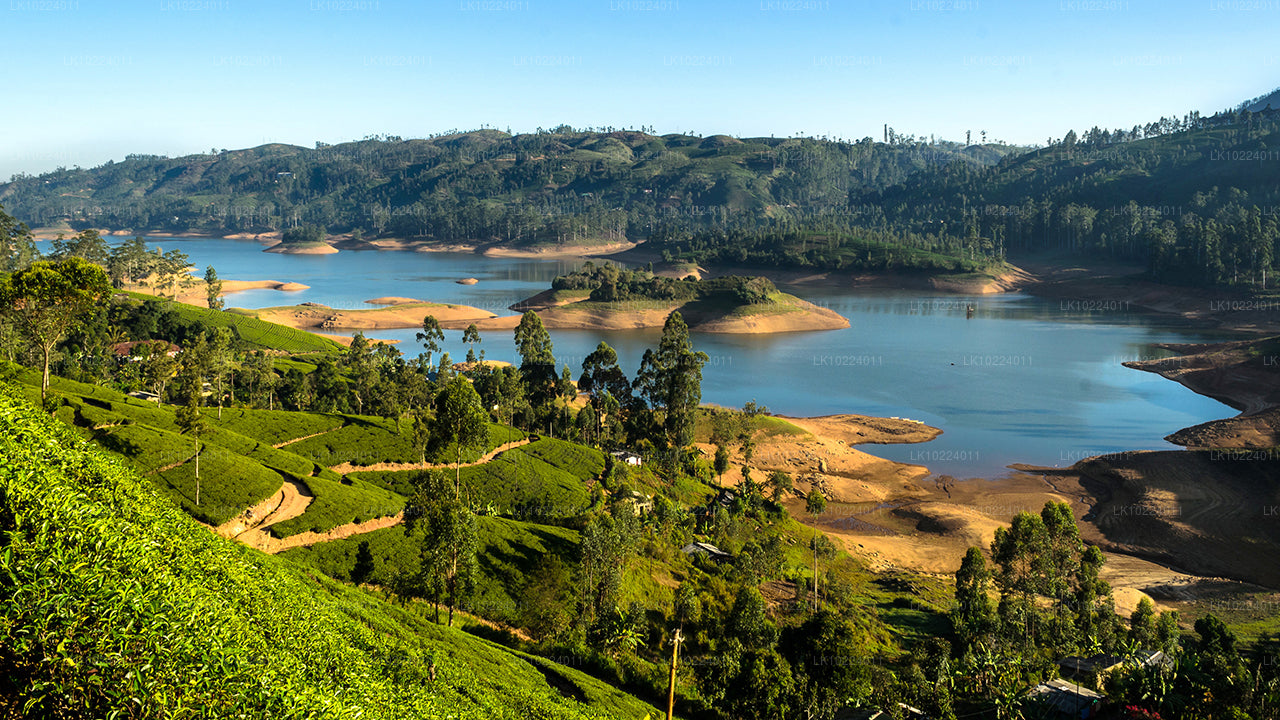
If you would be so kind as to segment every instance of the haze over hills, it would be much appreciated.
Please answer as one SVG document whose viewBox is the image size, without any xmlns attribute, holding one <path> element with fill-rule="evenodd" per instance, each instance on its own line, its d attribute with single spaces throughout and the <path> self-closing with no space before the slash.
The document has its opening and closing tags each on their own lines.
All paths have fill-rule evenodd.
<svg viewBox="0 0 1280 720">
<path fill-rule="evenodd" d="M 1280 110 L 1280 87 L 1271 92 L 1249 101 L 1243 104 L 1243 109 L 1253 112 L 1261 112 L 1265 110 Z"/>
</svg>

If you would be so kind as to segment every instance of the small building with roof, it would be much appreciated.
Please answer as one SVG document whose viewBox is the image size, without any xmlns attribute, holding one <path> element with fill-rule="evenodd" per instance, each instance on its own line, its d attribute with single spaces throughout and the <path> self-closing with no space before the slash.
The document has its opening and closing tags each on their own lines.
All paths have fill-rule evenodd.
<svg viewBox="0 0 1280 720">
<path fill-rule="evenodd" d="M 1086 687 L 1061 679 L 1053 679 L 1035 686 L 1027 692 L 1026 697 L 1034 702 L 1038 702 L 1053 716 L 1065 718 L 1079 718 L 1083 720 L 1096 717 L 1105 699 L 1103 695 Z"/>
<path fill-rule="evenodd" d="M 707 557 L 716 562 L 723 562 L 731 559 L 732 556 L 711 543 L 701 542 L 692 542 L 681 548 L 681 552 L 689 556 L 702 556 Z"/>
</svg>

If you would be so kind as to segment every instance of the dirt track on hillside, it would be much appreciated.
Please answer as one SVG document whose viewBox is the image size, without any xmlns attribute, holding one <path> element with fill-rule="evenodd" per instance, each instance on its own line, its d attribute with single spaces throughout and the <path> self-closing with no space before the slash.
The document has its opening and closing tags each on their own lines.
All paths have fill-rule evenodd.
<svg viewBox="0 0 1280 720">
<path fill-rule="evenodd" d="M 505 451 L 531 443 L 529 437 L 501 445 L 475 461 L 458 464 L 454 463 L 437 464 L 425 463 L 379 463 L 363 466 L 358 466 L 347 462 L 328 468 L 340 474 L 355 472 L 390 471 L 413 470 L 446 469 L 453 469 L 478 465 L 486 463 Z"/>
</svg>

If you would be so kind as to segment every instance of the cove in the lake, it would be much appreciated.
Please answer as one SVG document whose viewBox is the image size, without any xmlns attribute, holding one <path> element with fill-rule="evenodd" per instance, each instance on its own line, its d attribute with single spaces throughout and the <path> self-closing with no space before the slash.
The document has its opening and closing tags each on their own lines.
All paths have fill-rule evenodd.
<svg viewBox="0 0 1280 720">
<path fill-rule="evenodd" d="M 1229 407 L 1154 375 L 1121 367 L 1120 362 L 1167 355 L 1152 344 L 1214 340 L 1156 317 L 1117 310 L 1084 311 L 1064 302 L 1016 294 L 974 297 L 880 290 L 870 291 L 788 287 L 788 291 L 849 318 L 852 326 L 843 330 L 746 336 L 697 334 L 694 346 L 711 357 L 703 372 L 703 402 L 739 407 L 752 398 L 776 413 L 800 416 L 842 413 L 908 417 L 941 428 L 945 434 L 928 444 L 864 447 L 881 457 L 924 465 L 940 475 L 995 477 L 1013 462 L 1064 467 L 1091 455 L 1125 450 L 1176 449 L 1161 438 L 1183 427 L 1236 414 Z M 547 288 L 552 278 L 582 265 L 576 261 L 494 258 L 471 254 L 395 252 L 344 252 L 333 255 L 281 255 L 262 253 L 259 243 L 218 239 L 158 239 L 151 244 L 185 252 L 199 269 L 212 264 L 223 278 L 295 281 L 311 287 L 295 294 L 259 289 L 228 295 L 226 305 L 253 308 L 313 301 L 338 308 L 369 308 L 365 300 L 393 295 L 468 305 L 507 315 L 508 306 Z M 626 372 L 634 373 L 645 348 L 655 345 L 660 331 L 559 331 L 552 331 L 557 359 L 578 373 L 584 357 L 603 339 L 615 348 Z M 510 334 L 486 333 L 483 346 L 490 359 L 517 359 Z M 379 330 L 370 336 L 400 340 L 400 350 L 415 354 L 414 330 Z M 458 360 L 466 354 L 458 331 L 446 332 L 446 349 Z M 475 285 L 458 284 L 463 278 L 477 278 Z"/>
</svg>

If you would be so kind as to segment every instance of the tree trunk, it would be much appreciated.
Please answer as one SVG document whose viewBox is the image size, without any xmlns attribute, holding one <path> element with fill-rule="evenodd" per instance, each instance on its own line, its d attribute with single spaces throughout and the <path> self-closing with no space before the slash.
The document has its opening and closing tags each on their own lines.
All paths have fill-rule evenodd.
<svg viewBox="0 0 1280 720">
<path fill-rule="evenodd" d="M 43 357 L 43 367 L 41 391 L 41 401 L 43 403 L 47 396 L 47 391 L 49 384 L 50 371 L 49 370 L 52 345 L 42 345 Z"/>
<path fill-rule="evenodd" d="M 197 437 L 195 440 L 195 448 L 196 452 L 195 457 L 195 478 L 196 482 L 195 503 L 199 507 L 200 487 L 199 467 L 200 451 L 199 441 Z"/>
<path fill-rule="evenodd" d="M 461 457 L 461 446 L 460 442 L 456 446 L 456 455 L 457 461 L 455 465 L 455 500 L 460 500 L 460 479 Z"/>
<path fill-rule="evenodd" d="M 678 628 L 674 637 L 669 683 L 669 689 L 667 711 L 666 716 L 667 720 L 673 720 L 674 698 L 677 671 L 678 653 L 679 644 L 682 640 L 681 632 Z"/>
</svg>

